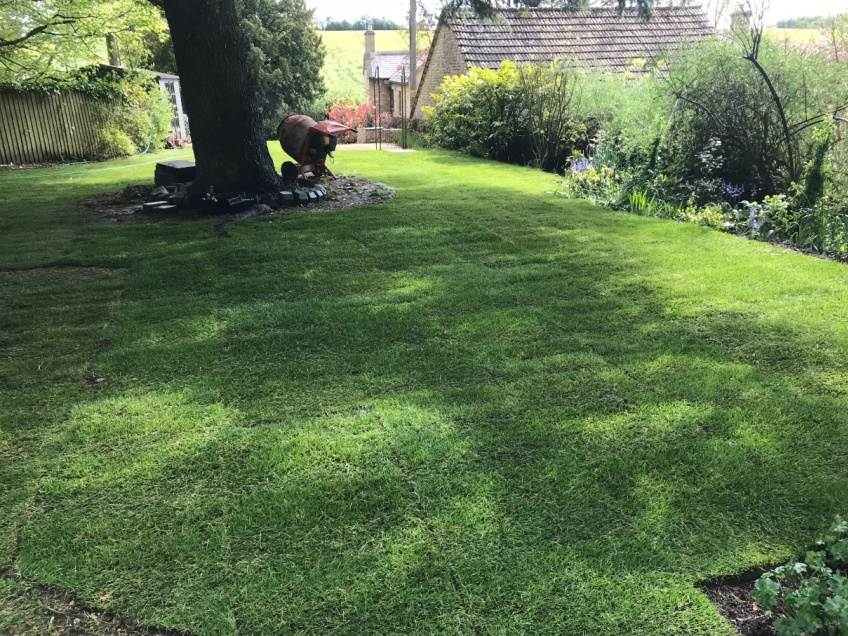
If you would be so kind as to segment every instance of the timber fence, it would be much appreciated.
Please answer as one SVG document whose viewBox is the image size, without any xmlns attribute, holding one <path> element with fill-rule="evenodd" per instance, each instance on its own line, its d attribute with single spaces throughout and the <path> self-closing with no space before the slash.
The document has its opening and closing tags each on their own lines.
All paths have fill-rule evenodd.
<svg viewBox="0 0 848 636">
<path fill-rule="evenodd" d="M 23 91 L 5 90 L 0 92 L 0 164 L 27 164 L 61 162 L 96 158 L 102 150 L 102 131 L 105 125 L 103 102 L 83 93 L 71 92 L 53 94 L 34 91 Z"/>
</svg>

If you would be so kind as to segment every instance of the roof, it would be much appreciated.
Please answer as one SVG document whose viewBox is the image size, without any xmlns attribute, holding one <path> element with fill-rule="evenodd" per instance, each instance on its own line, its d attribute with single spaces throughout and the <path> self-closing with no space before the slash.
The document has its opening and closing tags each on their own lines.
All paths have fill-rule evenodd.
<svg viewBox="0 0 848 636">
<path fill-rule="evenodd" d="M 392 83 L 401 84 L 402 70 L 406 66 L 407 80 L 408 82 L 408 76 L 409 56 L 408 52 L 381 52 L 374 55 L 370 61 L 368 78 L 377 78 L 377 69 L 379 69 L 381 79 L 385 79 Z M 420 68 L 424 65 L 426 52 L 422 52 L 422 56 L 417 59 L 417 64 L 416 68 Z"/>
<path fill-rule="evenodd" d="M 539 62 L 563 58 L 594 67 L 603 67 L 613 71 L 625 71 L 635 59 L 652 59 L 662 52 L 671 52 L 684 42 L 712 34 L 713 30 L 700 7 L 666 7 L 654 9 L 649 20 L 645 21 L 633 11 L 625 11 L 621 16 L 615 8 L 595 8 L 585 11 L 569 12 L 554 8 L 518 9 L 499 10 L 500 19 L 485 21 L 473 15 L 446 17 L 447 23 L 456 36 L 468 67 L 498 68 L 505 58 L 516 62 Z"/>
<path fill-rule="evenodd" d="M 402 52 L 381 52 L 375 54 L 370 60 L 370 64 L 368 70 L 368 78 L 376 78 L 378 67 L 380 78 L 386 79 L 390 77 L 402 64 L 406 64 L 408 60 L 408 53 Z"/>
<path fill-rule="evenodd" d="M 390 83 L 403 84 L 408 83 L 409 77 L 408 63 L 409 57 L 407 54 L 402 63 L 403 67 L 397 70 L 388 80 Z M 421 68 L 425 64 L 426 58 L 417 58 L 416 70 Z M 402 68 L 405 67 L 405 76 Z"/>
</svg>

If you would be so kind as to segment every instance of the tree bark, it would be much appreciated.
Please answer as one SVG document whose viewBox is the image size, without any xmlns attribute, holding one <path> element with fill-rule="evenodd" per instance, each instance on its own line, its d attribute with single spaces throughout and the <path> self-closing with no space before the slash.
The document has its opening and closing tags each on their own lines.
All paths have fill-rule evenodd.
<svg viewBox="0 0 848 636">
<path fill-rule="evenodd" d="M 188 115 L 196 162 L 198 183 L 213 186 L 219 192 L 243 191 L 262 192 L 278 189 L 279 179 L 268 150 L 262 124 L 255 83 L 248 64 L 248 47 L 233 0 L 159 0 L 169 24 L 176 62 L 180 74 L 183 104 Z"/>
</svg>

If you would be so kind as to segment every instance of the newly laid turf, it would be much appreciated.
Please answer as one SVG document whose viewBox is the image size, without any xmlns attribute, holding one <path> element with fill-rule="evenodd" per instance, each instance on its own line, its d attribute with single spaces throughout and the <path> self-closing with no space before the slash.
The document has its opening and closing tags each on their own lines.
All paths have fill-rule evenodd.
<svg viewBox="0 0 848 636">
<path fill-rule="evenodd" d="M 326 57 L 322 73 L 327 88 L 326 99 L 332 102 L 339 99 L 348 98 L 358 101 L 364 100 L 365 94 L 363 68 L 365 47 L 363 31 L 321 31 L 320 34 L 326 48 Z M 401 31 L 380 30 L 375 32 L 375 47 L 377 51 L 402 51 L 408 49 L 408 40 Z"/>
<path fill-rule="evenodd" d="M 210 222 L 146 225 L 86 218 L 74 211 L 76 198 L 152 177 L 151 159 L 0 175 L 0 567 L 15 562 L 18 574 L 0 587 L 0 632 L 23 631 L 28 606 L 18 592 L 29 581 L 71 590 L 91 606 L 119 610 L 138 622 L 204 634 L 730 634 L 730 629 L 694 584 L 703 578 L 785 558 L 809 545 L 848 501 L 848 267 L 692 226 L 630 216 L 552 197 L 551 175 L 442 153 L 340 153 L 335 169 L 391 183 L 399 198 L 384 206 L 337 212 L 264 217 L 228 225 L 229 238 L 217 238 Z"/>
</svg>

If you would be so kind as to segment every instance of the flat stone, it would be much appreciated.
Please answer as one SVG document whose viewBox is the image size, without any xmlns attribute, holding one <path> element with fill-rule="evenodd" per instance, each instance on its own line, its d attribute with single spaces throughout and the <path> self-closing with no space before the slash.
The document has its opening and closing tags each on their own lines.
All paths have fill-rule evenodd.
<svg viewBox="0 0 848 636">
<path fill-rule="evenodd" d="M 194 181 L 196 173 L 196 167 L 193 162 L 182 160 L 162 162 L 157 163 L 155 168 L 154 183 L 161 186 Z"/>
<path fill-rule="evenodd" d="M 318 199 L 318 193 L 313 190 L 311 190 L 307 192 L 310 201 L 317 201 Z"/>
<path fill-rule="evenodd" d="M 261 195 L 260 200 L 261 204 L 267 206 L 272 209 L 278 208 L 280 204 L 279 197 L 273 194 L 269 193 L 265 193 Z"/>
<path fill-rule="evenodd" d="M 294 195 L 297 202 L 302 203 L 309 203 L 309 195 L 307 191 L 303 190 L 295 190 Z"/>
<path fill-rule="evenodd" d="M 168 205 L 168 203 L 164 201 L 153 201 L 151 202 L 147 202 L 143 204 L 142 209 L 146 212 L 156 211 L 159 208 L 163 206 Z"/>
</svg>

